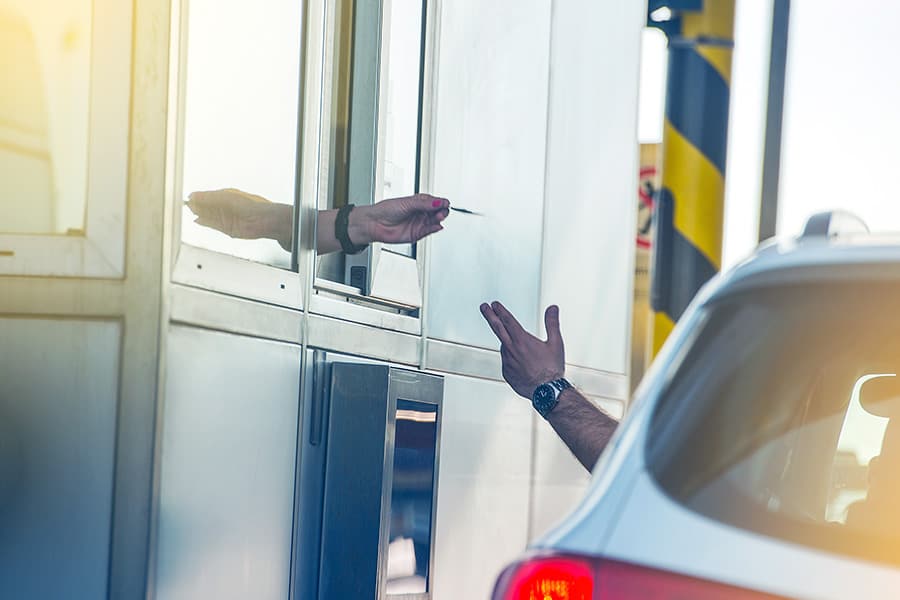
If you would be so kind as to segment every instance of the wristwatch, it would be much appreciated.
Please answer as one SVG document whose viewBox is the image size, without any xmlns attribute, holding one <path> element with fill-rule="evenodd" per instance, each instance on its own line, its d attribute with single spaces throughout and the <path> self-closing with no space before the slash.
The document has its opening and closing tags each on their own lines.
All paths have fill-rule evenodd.
<svg viewBox="0 0 900 600">
<path fill-rule="evenodd" d="M 562 391 L 573 386 L 564 378 L 561 378 L 547 382 L 541 385 L 536 388 L 532 395 L 532 403 L 537 412 L 545 419 L 558 403 L 558 397 Z"/>
</svg>

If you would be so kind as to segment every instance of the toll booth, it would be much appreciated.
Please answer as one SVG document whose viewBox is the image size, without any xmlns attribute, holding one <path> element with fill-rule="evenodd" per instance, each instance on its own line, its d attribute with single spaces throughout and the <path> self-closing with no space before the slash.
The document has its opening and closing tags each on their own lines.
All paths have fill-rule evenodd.
<svg viewBox="0 0 900 600">
<path fill-rule="evenodd" d="M 646 19 L 645 3 L 456 0 L 452 2 L 328 1 L 224 3 L 213 0 L 11 0 L 0 9 L 0 44 L 13 59 L 0 66 L 0 80 L 15 91 L 0 102 L 0 238 L 0 598 L 337 600 L 380 597 L 486 598 L 498 572 L 577 504 L 590 480 L 553 431 L 503 380 L 498 341 L 477 309 L 481 302 L 500 299 L 529 331 L 539 335 L 545 306 L 560 304 L 570 378 L 587 397 L 619 417 L 627 405 L 634 218 L 634 185 L 640 33 Z M 389 244 L 358 255 L 317 252 L 330 210 L 418 192 L 434 194 L 472 211 L 447 217 L 444 231 L 405 248 Z M 227 189 L 268 218 L 200 220 L 198 197 Z"/>
<path fill-rule="evenodd" d="M 324 352 L 315 352 L 313 390 L 302 422 L 307 429 L 307 446 L 302 449 L 300 474 L 304 511 L 299 515 L 300 554 L 306 558 L 297 567 L 297 587 L 302 598 L 382 598 L 431 599 L 443 377 L 384 365 L 353 362 L 332 362 Z"/>
</svg>

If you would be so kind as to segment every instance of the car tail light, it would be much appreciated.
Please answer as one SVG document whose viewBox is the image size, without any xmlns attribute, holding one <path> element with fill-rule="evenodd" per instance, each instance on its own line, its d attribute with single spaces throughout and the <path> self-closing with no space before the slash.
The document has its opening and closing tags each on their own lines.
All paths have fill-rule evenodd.
<svg viewBox="0 0 900 600">
<path fill-rule="evenodd" d="M 591 563 L 579 559 L 568 557 L 543 557 L 516 564 L 505 571 L 501 577 L 494 595 L 494 600 L 592 600 L 593 595 L 594 575 Z M 497 594 L 505 575 L 509 576 L 502 592 Z"/>
<path fill-rule="evenodd" d="M 694 600 L 775 600 L 776 596 L 710 581 L 620 562 L 565 555 L 545 555 L 531 557 L 510 566 L 499 576 L 492 600 L 682 600 L 687 598 Z"/>
</svg>

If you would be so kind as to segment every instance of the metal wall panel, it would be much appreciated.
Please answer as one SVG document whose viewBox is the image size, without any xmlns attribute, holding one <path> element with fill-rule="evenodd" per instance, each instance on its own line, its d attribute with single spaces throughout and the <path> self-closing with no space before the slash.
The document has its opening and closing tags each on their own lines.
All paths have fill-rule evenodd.
<svg viewBox="0 0 900 600">
<path fill-rule="evenodd" d="M 167 382 L 162 421 L 159 516 L 155 586 L 157 598 L 286 599 L 289 581 L 296 441 L 300 375 L 300 350 L 297 346 L 173 325 L 168 334 Z"/>
<path fill-rule="evenodd" d="M 449 198 L 453 204 L 485 213 L 485 217 L 452 213 L 445 223 L 445 231 L 433 238 L 429 251 L 430 272 L 426 315 L 429 337 L 491 348 L 498 345 L 477 309 L 482 301 L 500 299 L 532 330 L 538 310 L 546 132 L 550 6 L 548 0 L 457 0 L 441 3 L 434 127 L 431 187 L 428 191 Z"/>
<path fill-rule="evenodd" d="M 590 480 L 590 474 L 577 460 L 549 425 L 543 419 L 535 417 L 535 445 L 530 524 L 530 542 L 546 533 L 548 529 L 560 522 L 564 516 L 570 513 L 584 495 Z"/>
<path fill-rule="evenodd" d="M 527 543 L 532 446 L 532 409 L 528 402 L 516 396 L 505 384 L 455 376 L 445 376 L 436 525 L 433 598 L 489 598 L 495 578 L 503 567 L 525 549 Z"/>
<path fill-rule="evenodd" d="M 591 475 L 578 461 L 547 422 L 535 416 L 534 461 L 532 485 L 530 532 L 530 543 L 539 539 L 574 509 L 584 497 L 591 480 Z M 608 414 L 621 421 L 624 413 L 624 402 L 588 396 L 588 398 Z"/>
<path fill-rule="evenodd" d="M 636 230 L 637 143 L 638 84 L 641 30 L 646 14 L 646 4 L 616 0 L 572 0 L 553 4 L 551 64 L 552 76 L 549 111 L 542 289 L 542 307 L 552 303 L 560 304 L 562 326 L 569 363 L 626 374 Z"/>
<path fill-rule="evenodd" d="M 106 598 L 111 519 L 121 327 L 118 322 L 21 319 L 0 319 L 0 512 L 0 598 Z"/>
</svg>

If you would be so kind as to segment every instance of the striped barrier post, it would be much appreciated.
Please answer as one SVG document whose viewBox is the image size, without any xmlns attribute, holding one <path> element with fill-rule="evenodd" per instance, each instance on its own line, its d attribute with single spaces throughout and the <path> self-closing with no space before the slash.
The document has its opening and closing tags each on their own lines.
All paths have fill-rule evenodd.
<svg viewBox="0 0 900 600">
<path fill-rule="evenodd" d="M 664 4 L 672 9 L 675 17 L 660 27 L 669 35 L 669 60 L 662 157 L 662 184 L 656 204 L 656 219 L 651 291 L 651 305 L 653 312 L 651 355 L 656 355 L 694 295 L 721 267 L 725 169 L 734 12 L 734 0 L 682 0 L 682 2 L 651 2 L 651 6 Z"/>
</svg>

